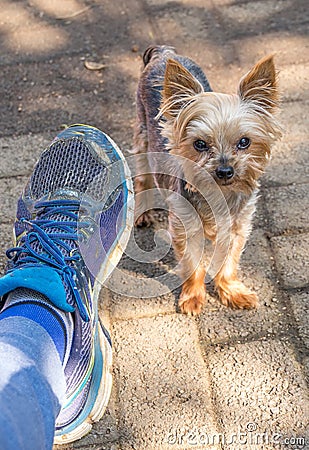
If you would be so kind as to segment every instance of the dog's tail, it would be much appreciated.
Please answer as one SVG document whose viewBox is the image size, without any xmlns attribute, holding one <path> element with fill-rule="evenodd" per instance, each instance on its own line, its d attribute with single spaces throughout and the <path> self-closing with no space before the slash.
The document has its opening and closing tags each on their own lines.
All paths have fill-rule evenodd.
<svg viewBox="0 0 309 450">
<path fill-rule="evenodd" d="M 176 53 L 174 48 L 170 46 L 163 45 L 161 46 L 157 45 L 153 45 L 148 47 L 145 51 L 143 55 L 143 59 L 144 67 L 146 67 L 147 66 L 151 59 L 155 58 L 169 54 L 171 57 Z"/>
</svg>

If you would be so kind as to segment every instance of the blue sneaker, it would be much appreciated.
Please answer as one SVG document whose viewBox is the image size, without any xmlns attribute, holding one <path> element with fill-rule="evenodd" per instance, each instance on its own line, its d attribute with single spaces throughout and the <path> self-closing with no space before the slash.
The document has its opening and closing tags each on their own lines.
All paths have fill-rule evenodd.
<svg viewBox="0 0 309 450">
<path fill-rule="evenodd" d="M 100 322 L 98 314 L 98 296 L 102 285 L 118 262 L 129 238 L 133 222 L 133 191 L 130 172 L 122 154 L 115 143 L 105 134 L 97 129 L 86 125 L 73 125 L 63 131 L 42 154 L 18 203 L 15 231 L 16 246 L 6 252 L 9 259 L 7 274 L 1 279 L 1 296 L 19 287 L 31 289 L 45 295 L 55 307 L 72 314 L 74 327 L 71 349 L 65 362 L 64 370 L 67 384 L 66 399 L 56 423 L 55 443 L 60 444 L 72 442 L 84 436 L 103 415 L 110 396 L 112 381 L 111 373 L 112 353 L 109 333 Z"/>
</svg>

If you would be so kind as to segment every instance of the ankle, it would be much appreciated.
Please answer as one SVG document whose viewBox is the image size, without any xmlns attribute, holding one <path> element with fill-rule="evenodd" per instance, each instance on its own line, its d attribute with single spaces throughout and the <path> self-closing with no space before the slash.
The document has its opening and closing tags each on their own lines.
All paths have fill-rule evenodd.
<svg viewBox="0 0 309 450">
<path fill-rule="evenodd" d="M 0 312 L 0 320 L 9 317 L 25 317 L 35 322 L 45 329 L 52 339 L 58 352 L 64 366 L 70 353 L 73 335 L 73 319 L 71 313 L 66 313 L 55 307 L 46 296 L 34 290 L 22 288 L 17 288 L 6 296 L 5 302 Z"/>
</svg>

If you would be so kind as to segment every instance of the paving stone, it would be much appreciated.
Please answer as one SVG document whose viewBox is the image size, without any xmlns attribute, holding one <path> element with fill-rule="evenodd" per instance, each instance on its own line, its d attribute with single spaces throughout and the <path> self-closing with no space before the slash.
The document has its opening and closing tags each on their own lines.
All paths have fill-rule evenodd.
<svg viewBox="0 0 309 450">
<path fill-rule="evenodd" d="M 296 445 L 283 445 L 283 439 L 288 438 L 292 443 L 292 438 L 303 437 L 308 433 L 307 423 L 309 410 L 308 393 L 301 367 L 296 359 L 293 347 L 287 342 L 275 340 L 266 342 L 262 341 L 224 347 L 218 346 L 208 353 L 209 365 L 216 397 L 218 412 L 221 418 L 225 436 L 229 444 L 225 448 L 232 450 L 239 450 L 241 442 L 246 449 L 293 449 Z M 232 433 L 236 434 L 233 444 L 231 438 Z M 244 433 L 241 438 L 240 432 Z"/>
<path fill-rule="evenodd" d="M 273 261 L 269 253 L 268 243 L 264 235 L 262 230 L 255 230 L 250 237 L 245 251 L 242 257 L 239 271 L 240 277 L 246 285 L 258 294 L 259 298 L 259 307 L 255 310 L 233 310 L 222 305 L 217 297 L 212 291 L 212 286 L 207 286 L 211 295 L 208 295 L 208 303 L 205 307 L 200 317 L 200 322 L 201 336 L 204 342 L 209 343 L 236 341 L 247 339 L 256 336 L 269 336 L 275 333 L 284 331 L 286 327 L 284 316 L 285 316 L 284 305 L 274 286 Z"/>
<path fill-rule="evenodd" d="M 307 347 L 309 348 L 309 335 L 308 324 L 309 320 L 308 313 L 309 307 L 308 309 L 309 303 L 309 292 L 298 292 L 290 295 L 290 299 L 292 306 L 293 311 L 299 331 L 301 337 Z"/>
<path fill-rule="evenodd" d="M 167 226 L 167 214 L 163 211 L 157 211 L 155 215 L 157 219 L 153 228 L 135 229 L 130 239 L 129 244 L 121 261 L 110 277 L 106 284 L 111 294 L 111 315 L 115 318 L 134 318 L 175 312 L 178 298 L 181 281 L 179 277 L 172 272 L 176 264 L 170 242 L 165 241 L 156 233 L 161 230 L 166 230 Z M 132 248 L 132 242 L 135 238 L 135 244 Z"/>
<path fill-rule="evenodd" d="M 309 357 L 307 357 L 303 359 L 303 363 L 304 369 L 306 376 L 307 380 L 309 380 Z"/>
<path fill-rule="evenodd" d="M 111 130 L 116 129 L 117 115 L 126 116 L 127 123 L 123 130 L 128 129 L 132 141 L 133 131 L 128 125 L 134 118 L 135 111 L 132 107 L 135 97 L 138 76 L 140 71 L 141 59 L 131 52 L 126 52 L 118 61 L 112 61 L 107 56 L 101 59 L 106 66 L 103 71 L 91 71 L 84 68 L 85 57 L 77 57 L 63 58 L 18 66 L 14 71 L 14 76 L 12 76 L 12 67 L 7 65 L 3 80 L 10 80 L 0 82 L 0 93 L 3 100 L 3 107 L 0 112 L 0 116 L 2 123 L 1 134 L 6 135 L 13 133 L 20 135 L 30 131 L 37 134 L 44 130 L 59 130 L 61 125 L 76 122 L 91 123 L 111 134 Z M 118 108 L 108 102 L 107 91 L 114 92 Z M 19 119 L 16 123 L 12 123 L 13 118 L 17 115 Z M 113 114 L 113 119 L 108 123 L 106 119 Z M 100 61 L 97 56 L 95 60 Z M 117 88 L 121 85 L 122 89 Z"/>
<path fill-rule="evenodd" d="M 175 268 L 177 264 L 173 252 L 170 240 L 166 239 L 167 221 L 167 213 L 163 210 L 158 210 L 154 213 L 155 219 L 154 226 L 150 228 L 143 228 L 135 229 L 130 238 L 129 243 L 121 260 L 117 267 L 113 272 L 106 285 L 112 294 L 111 306 L 114 315 L 128 318 L 137 316 L 151 315 L 156 311 L 159 313 L 167 313 L 175 311 L 175 296 L 178 293 L 172 292 L 179 288 L 181 284 L 180 278 L 175 273 Z M 158 202 L 162 203 L 160 198 Z"/>
<path fill-rule="evenodd" d="M 12 247 L 13 243 L 13 239 L 12 224 L 5 224 L 1 223 L 0 226 L 0 276 L 4 274 L 7 262 L 7 259 L 5 253 L 8 248 Z"/>
<path fill-rule="evenodd" d="M 0 178 L 24 175 L 30 174 L 39 156 L 46 146 L 47 146 L 54 136 L 42 135 L 32 135 L 23 135 L 16 137 L 4 137 L 0 139 L 0 153 L 1 159 Z M 9 154 L 9 158 L 5 156 Z"/>
<path fill-rule="evenodd" d="M 284 1 L 268 0 L 266 3 L 261 1 L 253 2 L 247 2 L 242 5 L 234 5 L 224 9 L 224 14 L 226 18 L 225 24 L 231 29 L 231 36 L 246 38 L 247 43 L 253 35 L 255 39 L 251 39 L 254 42 L 260 37 L 268 36 L 269 40 L 273 39 L 273 50 L 277 51 L 281 50 L 280 41 L 277 44 L 276 40 L 284 29 L 286 41 L 286 45 L 289 45 L 289 36 L 292 40 L 297 29 L 297 34 L 301 35 L 304 28 L 304 24 L 302 20 L 302 16 L 305 12 L 305 2 L 299 2 L 298 8 L 294 8 L 292 3 L 288 4 Z M 293 27 L 291 23 L 291 16 L 293 16 Z M 249 15 L 251 20 L 247 21 Z M 237 28 L 241 29 L 238 32 Z"/>
<path fill-rule="evenodd" d="M 309 239 L 309 233 L 304 233 L 299 235 L 294 235 L 274 237 L 270 240 L 273 247 L 277 269 L 281 277 L 283 286 L 285 288 L 298 288 L 306 286 L 308 284 L 309 276 L 309 263 L 308 259 Z"/>
<path fill-rule="evenodd" d="M 308 229 L 309 189 L 309 183 L 307 184 L 297 184 L 284 187 L 284 186 L 276 188 L 268 188 L 263 190 L 264 202 L 265 207 L 268 213 L 267 215 L 269 230 L 273 233 L 277 233 L 288 232 L 292 230 L 300 231 Z"/>
<path fill-rule="evenodd" d="M 151 316 L 159 314 L 167 314 L 174 313 L 176 310 L 177 301 L 174 294 L 170 293 L 169 295 L 153 297 L 151 298 L 142 298 L 128 297 L 117 294 L 112 294 L 111 307 L 110 306 L 111 316 L 115 319 L 127 319 Z"/>
<path fill-rule="evenodd" d="M 296 140 L 303 139 L 308 139 L 308 130 L 307 125 L 309 117 L 309 107 L 308 109 L 309 102 L 305 100 L 301 101 L 293 102 L 286 102 L 282 104 L 281 109 L 279 116 L 279 120 L 283 126 L 284 132 L 284 138 L 289 139 L 292 143 L 295 137 Z"/>
<path fill-rule="evenodd" d="M 0 178 L 0 197 L 1 201 L 0 218 L 0 222 L 13 224 L 14 219 L 16 214 L 16 209 L 17 201 L 21 193 L 28 178 L 29 177 L 20 176 L 13 178 Z"/>
<path fill-rule="evenodd" d="M 61 125 L 76 122 L 90 123 L 110 133 L 122 130 L 119 134 L 123 141 L 123 130 L 128 129 L 131 141 L 133 133 L 129 123 L 134 120 L 134 109 L 132 105 L 135 98 L 136 80 L 133 87 L 131 75 L 133 71 L 137 80 L 141 60 L 137 52 L 143 52 L 149 43 L 149 29 L 146 25 L 145 15 L 135 0 L 117 2 L 114 6 L 109 2 L 93 2 L 90 9 L 77 16 L 68 23 L 49 18 L 47 12 L 44 18 L 50 23 L 68 32 L 70 37 L 74 36 L 74 49 L 71 48 L 71 40 L 59 51 L 50 50 L 47 54 L 41 55 L 34 51 L 28 54 L 19 49 L 2 51 L 2 63 L 6 62 L 4 69 L 3 83 L 0 82 L 0 91 L 4 104 L 0 112 L 1 134 L 9 135 L 14 134 L 20 135 L 29 132 L 40 133 L 44 130 L 58 131 Z M 103 62 L 106 67 L 103 71 L 89 71 L 84 66 L 84 60 Z M 30 15 L 45 8 L 46 4 L 31 9 L 26 1 L 18 2 L 17 10 L 25 10 Z M 13 58 L 18 58 L 18 64 L 8 64 Z M 121 126 L 117 126 L 117 117 L 123 119 Z M 109 103 L 110 93 L 114 99 L 113 103 Z M 135 25 L 139 22 L 144 24 L 142 28 Z M 102 8 L 104 8 L 104 20 L 102 20 Z M 79 37 L 84 41 L 80 47 Z M 39 22 L 43 20 L 39 17 L 35 17 Z M 118 39 L 113 38 L 115 32 Z M 134 10 L 134 15 L 130 14 Z"/>
<path fill-rule="evenodd" d="M 308 139 L 295 139 L 291 140 L 289 136 L 285 136 L 285 138 L 275 144 L 272 151 L 272 157 L 270 163 L 267 168 L 266 173 L 263 178 L 263 185 L 277 186 L 295 183 L 298 184 L 309 182 L 309 170 L 307 162 L 307 152 L 309 144 Z"/>
<path fill-rule="evenodd" d="M 225 31 L 225 27 L 218 23 L 215 16 L 216 12 L 212 7 L 211 2 L 205 1 L 203 7 L 197 2 L 190 7 L 184 2 L 175 2 L 167 8 L 167 4 L 155 5 L 150 9 L 152 14 L 156 16 L 156 28 L 155 32 L 158 39 L 175 47 L 179 53 L 186 55 L 196 60 L 202 66 L 211 63 L 219 67 L 225 65 L 231 64 L 235 62 L 235 50 L 233 45 L 226 38 L 224 46 L 220 45 L 221 40 L 224 39 Z"/>
<path fill-rule="evenodd" d="M 278 75 L 279 85 L 283 101 L 308 100 L 309 98 L 309 85 L 308 64 L 295 64 L 281 67 L 282 62 L 280 56 L 278 57 L 275 56 L 275 61 L 280 70 Z M 299 88 L 301 85 L 301 89 Z"/>
<path fill-rule="evenodd" d="M 183 429 L 186 435 L 181 446 L 175 442 L 172 448 L 181 449 L 188 448 L 188 433 L 192 430 L 198 429 L 208 433 L 216 433 L 209 381 L 207 368 L 203 360 L 198 344 L 198 331 L 194 319 L 178 315 L 115 322 L 113 328 L 115 363 L 115 381 L 121 401 L 118 412 L 119 418 L 119 429 L 121 434 L 120 445 L 123 450 L 131 448 L 146 449 L 156 449 L 169 448 L 169 440 L 180 439 Z"/>
<path fill-rule="evenodd" d="M 119 103 L 117 111 L 106 99 L 103 91 L 99 96 L 97 92 L 59 96 L 53 98 L 49 96 L 41 100 L 33 97 L 25 106 L 19 116 L 19 120 L 16 124 L 12 125 L 12 118 L 16 115 L 17 111 L 8 109 L 6 117 L 3 117 L 4 127 L 6 136 L 13 133 L 17 135 L 29 133 L 39 133 L 43 130 L 58 132 L 63 125 L 69 125 L 73 123 L 88 123 L 99 128 L 103 128 L 108 134 L 112 134 L 110 130 L 124 129 L 128 129 L 128 124 L 133 123 L 133 115 L 131 110 L 129 111 L 127 105 L 127 97 L 123 96 Z M 129 128 L 131 136 L 132 134 L 131 129 Z"/>
<path fill-rule="evenodd" d="M 249 63 L 254 64 L 257 57 L 262 57 L 268 54 L 275 54 L 277 60 L 281 67 L 284 65 L 299 64 L 306 64 L 309 60 L 309 49 L 307 39 L 304 34 L 304 30 L 306 26 L 303 22 L 299 27 L 299 33 L 285 30 L 283 31 L 267 30 L 264 34 L 260 33 L 256 36 L 253 32 L 251 35 L 251 39 L 236 38 L 233 42 L 234 47 L 237 48 L 237 53 L 240 63 L 240 64 Z M 302 52 L 299 52 L 299 48 L 302 48 Z M 268 22 L 264 22 L 266 27 Z"/>
<path fill-rule="evenodd" d="M 103 70 L 97 71 L 87 70 L 84 64 L 87 58 L 82 56 L 67 57 L 52 59 L 45 61 L 41 61 L 30 64 L 19 64 L 13 68 L 10 65 L 3 67 L 3 77 L 0 82 L 0 92 L 4 102 L 10 105 L 12 109 L 17 108 L 20 116 L 22 111 L 26 109 L 29 102 L 35 98 L 42 101 L 45 96 L 55 99 L 60 96 L 71 94 L 76 92 L 81 93 L 97 90 L 102 88 L 103 78 Z M 11 76 L 14 69 L 14 77 Z"/>
<path fill-rule="evenodd" d="M 293 3 L 282 0 L 271 0 L 239 3 L 223 0 L 219 0 L 215 4 L 220 14 L 220 19 L 228 29 L 231 35 L 237 36 L 248 37 L 257 34 L 258 29 L 262 35 L 275 31 L 284 29 L 294 31 L 291 22 L 291 17 L 293 17 L 292 21 L 294 26 L 298 23 L 302 24 L 302 18 L 306 10 L 306 6 L 304 1 L 298 2 L 298 8 L 293 8 Z"/>
<path fill-rule="evenodd" d="M 264 203 L 262 197 L 259 193 L 259 197 L 256 205 L 256 209 L 255 213 L 253 217 L 253 221 L 252 223 L 253 229 L 261 228 L 264 229 L 267 227 L 268 221 L 267 217 L 265 217 Z M 262 177 L 261 182 L 261 183 L 262 188 L 264 184 L 264 180 Z"/>
<path fill-rule="evenodd" d="M 98 54 L 119 54 L 119 50 L 125 48 L 131 48 L 133 44 L 139 44 L 139 40 L 148 35 L 147 19 L 138 2 L 134 0 L 121 1 L 114 3 L 106 1 L 95 0 L 89 5 L 87 1 L 78 2 L 74 1 L 64 2 L 52 0 L 46 1 L 34 0 L 31 5 L 27 1 L 23 0 L 15 3 L 7 2 L 3 5 L 1 26 L 6 38 L 0 42 L 1 60 L 2 65 L 16 62 L 29 62 L 53 58 L 58 56 L 79 54 L 84 56 Z M 143 28 L 137 25 L 143 22 Z"/>
</svg>

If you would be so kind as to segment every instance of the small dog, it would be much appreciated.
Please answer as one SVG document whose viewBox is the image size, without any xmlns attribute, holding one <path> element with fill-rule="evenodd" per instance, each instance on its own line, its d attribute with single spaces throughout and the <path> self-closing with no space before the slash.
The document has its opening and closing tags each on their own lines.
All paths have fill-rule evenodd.
<svg viewBox="0 0 309 450">
<path fill-rule="evenodd" d="M 201 68 L 188 58 L 178 55 L 171 46 L 152 46 L 147 49 L 143 57 L 144 65 L 137 91 L 137 116 L 134 138 L 134 151 L 137 163 L 135 182 L 136 204 L 136 226 L 149 225 L 153 222 L 151 211 L 152 199 L 147 193 L 156 185 L 162 192 L 176 192 L 185 202 L 177 202 L 173 196 L 165 195 L 169 208 L 169 228 L 176 257 L 181 263 L 182 288 L 179 303 L 181 312 L 194 315 L 199 314 L 205 301 L 205 279 L 206 271 L 203 260 L 197 260 L 196 253 L 205 237 L 216 243 L 221 260 L 214 280 L 216 289 L 223 304 L 236 308 L 253 308 L 257 306 L 257 295 L 248 289 L 237 277 L 238 262 L 251 228 L 251 223 L 256 204 L 259 178 L 263 172 L 269 158 L 271 145 L 280 135 L 280 128 L 274 115 L 278 102 L 277 76 L 272 56 L 266 57 L 257 63 L 240 81 L 237 94 L 231 95 L 213 92 Z M 222 196 L 230 214 L 220 221 L 220 205 L 215 215 L 209 199 L 214 203 Z M 189 203 L 195 209 L 202 224 L 203 236 L 196 231 L 192 214 L 187 210 L 187 221 L 183 220 Z M 179 165 L 174 165 L 171 174 L 167 174 L 165 160 L 168 155 L 179 157 Z M 151 158 L 155 154 L 164 156 L 160 167 L 160 158 Z M 201 176 L 206 170 L 208 176 L 202 180 Z M 206 195 L 201 195 L 201 185 Z M 222 235 L 228 239 L 228 247 Z"/>
</svg>

